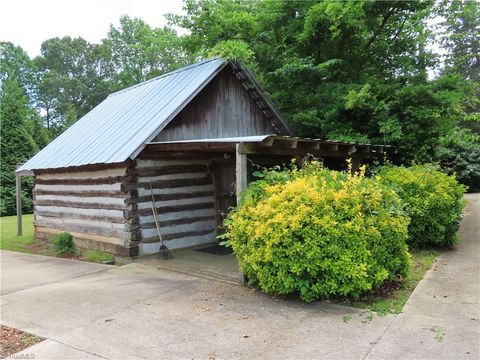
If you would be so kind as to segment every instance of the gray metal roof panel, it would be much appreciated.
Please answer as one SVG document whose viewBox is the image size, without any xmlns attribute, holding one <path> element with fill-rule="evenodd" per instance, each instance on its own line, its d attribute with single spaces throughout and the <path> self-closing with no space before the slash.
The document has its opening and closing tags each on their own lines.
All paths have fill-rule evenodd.
<svg viewBox="0 0 480 360">
<path fill-rule="evenodd" d="M 205 86 L 226 63 L 223 59 L 214 58 L 178 70 L 161 76 L 112 94 L 73 125 L 17 170 L 19 172 L 38 169 L 59 168 L 95 164 L 125 162 L 133 153 L 138 153 L 139 149 L 163 128 L 169 120 L 185 106 L 187 102 Z"/>
</svg>

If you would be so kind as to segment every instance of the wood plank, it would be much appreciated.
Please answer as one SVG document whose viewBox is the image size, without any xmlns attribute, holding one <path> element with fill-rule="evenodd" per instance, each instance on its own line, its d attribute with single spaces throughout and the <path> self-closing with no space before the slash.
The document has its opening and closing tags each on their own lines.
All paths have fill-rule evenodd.
<svg viewBox="0 0 480 360">
<path fill-rule="evenodd" d="M 106 197 L 125 198 L 127 194 L 119 190 L 106 190 L 96 191 L 98 190 L 92 191 L 88 190 L 76 191 L 64 191 L 54 190 L 34 189 L 32 194 L 39 195 L 52 195 L 67 196 L 90 197 Z"/>
<path fill-rule="evenodd" d="M 74 208 L 89 209 L 117 210 L 128 210 L 129 207 L 125 204 L 121 205 L 117 204 L 101 203 L 93 203 L 73 202 L 69 201 L 51 200 L 36 200 L 35 203 L 36 206 L 61 206 Z"/>
<path fill-rule="evenodd" d="M 153 141 L 189 140 L 194 139 L 228 137 L 278 133 L 255 102 L 251 99 L 236 76 L 232 73 L 231 69 L 226 68 L 216 77 L 179 113 L 175 119 L 158 134 Z M 222 151 L 212 144 L 211 150 Z M 234 152 L 234 146 L 230 151 Z"/>
<path fill-rule="evenodd" d="M 56 229 L 68 232 L 77 232 L 111 237 L 120 238 L 124 237 L 126 233 L 124 232 L 123 228 L 121 229 L 106 227 L 91 226 L 83 224 L 73 223 L 61 223 L 46 221 L 41 221 L 44 219 L 40 217 L 40 219 L 35 222 L 35 226 L 42 226 Z M 53 218 L 45 218 L 48 219 L 55 219 Z"/>
<path fill-rule="evenodd" d="M 165 241 L 178 239 L 186 237 L 200 236 L 204 236 L 214 232 L 214 229 L 206 229 L 208 230 L 203 230 L 184 232 L 175 233 L 175 234 L 162 235 L 162 237 Z M 148 243 L 151 242 L 157 242 L 159 241 L 158 236 L 154 237 L 144 238 L 143 237 L 142 242 Z"/>
<path fill-rule="evenodd" d="M 201 191 L 185 192 L 165 194 L 154 194 L 154 200 L 155 202 L 159 201 L 182 200 L 182 199 L 197 198 L 211 196 L 213 196 L 214 192 L 210 190 L 208 191 Z M 139 203 L 144 202 L 148 202 L 152 200 L 152 195 L 146 195 L 144 196 L 139 196 L 135 201 Z"/>
<path fill-rule="evenodd" d="M 242 152 L 242 144 L 236 144 L 236 190 L 237 204 L 240 204 L 241 195 L 247 186 L 247 155 Z"/>
<path fill-rule="evenodd" d="M 122 217 L 116 217 L 106 216 L 96 215 L 98 216 L 90 215 L 80 214 L 64 212 L 55 212 L 49 211 L 37 210 L 36 213 L 40 216 L 56 218 L 62 217 L 74 219 L 91 220 L 93 221 L 106 222 L 122 224 L 127 221 Z"/>
<path fill-rule="evenodd" d="M 87 249 L 97 249 L 117 255 L 129 257 L 138 255 L 138 243 L 132 242 L 125 243 L 125 240 L 118 238 L 78 232 L 71 232 L 76 245 L 80 248 Z M 62 232 L 64 230 L 41 226 L 35 226 L 35 238 L 39 240 L 46 241 L 50 240 L 54 236 Z"/>
<path fill-rule="evenodd" d="M 115 168 L 103 169 L 88 171 L 79 171 L 67 172 L 57 173 L 59 172 L 37 174 L 35 178 L 39 179 L 89 179 L 111 177 L 120 176 L 124 176 L 129 175 L 128 171 L 129 169 L 124 167 Z"/>
<path fill-rule="evenodd" d="M 50 174 L 57 173 L 74 172 L 91 171 L 109 169 L 113 169 L 121 167 L 129 167 L 130 161 L 120 163 L 98 164 L 92 164 L 73 167 L 58 168 L 42 169 L 34 170 L 35 175 L 45 174 L 49 173 Z"/>
<path fill-rule="evenodd" d="M 189 164 L 186 165 L 154 166 L 147 168 L 137 168 L 135 173 L 139 176 L 150 176 L 161 175 L 180 174 L 184 173 L 207 172 L 207 164 Z"/>
<path fill-rule="evenodd" d="M 177 225 L 191 224 L 197 222 L 211 220 L 213 219 L 213 216 L 200 216 L 196 217 L 186 217 L 178 219 L 173 220 L 159 221 L 160 227 L 164 227 L 168 226 Z M 146 223 L 139 225 L 143 229 L 151 229 L 156 227 L 155 222 L 149 222 L 151 223 Z"/>
<path fill-rule="evenodd" d="M 147 182 L 138 182 L 138 188 L 150 189 L 150 183 L 153 189 L 168 188 L 174 188 L 188 186 L 201 185 L 212 184 L 210 177 L 201 177 L 203 178 L 181 179 L 170 180 L 156 181 L 151 183 Z"/>
<path fill-rule="evenodd" d="M 47 179 L 37 178 L 37 184 L 52 185 L 88 185 L 111 184 L 120 183 L 131 180 L 131 176 L 117 176 L 115 177 L 94 178 L 90 179 Z"/>
<path fill-rule="evenodd" d="M 189 204 L 184 205 L 166 206 L 161 206 L 156 208 L 158 214 L 162 214 L 181 211 L 190 210 L 205 209 L 214 208 L 214 203 L 212 202 L 207 202 L 203 203 Z M 152 213 L 152 209 L 141 209 L 137 211 L 138 215 L 151 215 Z"/>
</svg>

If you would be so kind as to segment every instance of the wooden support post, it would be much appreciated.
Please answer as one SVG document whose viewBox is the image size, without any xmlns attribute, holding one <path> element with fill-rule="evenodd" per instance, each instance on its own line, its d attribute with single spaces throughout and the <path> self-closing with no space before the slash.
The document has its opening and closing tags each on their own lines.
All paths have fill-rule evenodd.
<svg viewBox="0 0 480 360">
<path fill-rule="evenodd" d="M 23 235 L 22 220 L 22 208 L 21 187 L 21 177 L 19 174 L 15 174 L 16 178 L 16 200 L 17 220 L 17 233 L 18 237 Z"/>
<path fill-rule="evenodd" d="M 236 190 L 237 204 L 239 204 L 241 198 L 241 194 L 247 186 L 247 156 L 242 150 L 242 143 L 238 143 L 236 146 Z"/>
<path fill-rule="evenodd" d="M 241 194 L 247 186 L 247 155 L 242 150 L 242 144 L 237 142 L 236 147 L 236 192 L 237 204 L 239 204 L 241 199 Z M 245 284 L 248 280 L 245 274 L 241 273 L 240 281 Z"/>
<path fill-rule="evenodd" d="M 362 158 L 358 157 L 353 157 L 351 158 L 352 164 L 352 170 L 351 168 L 352 175 L 356 173 L 359 169 L 362 164 Z"/>
</svg>

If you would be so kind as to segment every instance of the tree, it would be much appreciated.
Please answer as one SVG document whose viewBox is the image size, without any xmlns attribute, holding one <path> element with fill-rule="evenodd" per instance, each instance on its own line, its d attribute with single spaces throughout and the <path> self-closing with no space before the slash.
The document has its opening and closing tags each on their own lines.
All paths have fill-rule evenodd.
<svg viewBox="0 0 480 360">
<path fill-rule="evenodd" d="M 479 36 L 480 26 L 480 4 L 475 1 L 461 1 L 443 0 L 438 7 L 438 13 L 443 19 L 441 26 L 442 32 L 440 37 L 440 41 L 443 48 L 447 52 L 444 61 L 443 75 L 449 76 L 453 74 L 460 75 L 469 86 L 473 88 L 473 92 L 464 98 L 465 108 L 465 115 L 461 122 L 461 126 L 470 129 L 480 135 L 480 40 Z"/>
<path fill-rule="evenodd" d="M 473 1 L 444 0 L 440 3 L 439 10 L 439 15 L 443 16 L 441 40 L 443 47 L 447 52 L 445 60 L 445 71 L 449 73 L 453 73 L 461 75 L 465 79 L 480 82 L 480 39 L 479 35 L 480 27 L 480 3 Z"/>
<path fill-rule="evenodd" d="M 108 49 L 103 45 L 91 44 L 81 38 L 62 37 L 49 39 L 42 43 L 40 56 L 34 60 L 39 70 L 38 97 L 39 106 L 45 111 L 45 120 L 47 128 L 55 135 L 59 134 L 67 125 L 67 115 L 72 113 L 72 108 L 75 114 L 75 119 L 69 119 L 70 124 L 88 112 L 108 95 L 111 90 L 112 71 Z"/>
<path fill-rule="evenodd" d="M 340 140 L 391 144 L 399 146 L 403 155 L 402 161 L 430 160 L 434 152 L 435 138 L 444 134 L 455 125 L 463 111 L 464 103 L 460 100 L 463 89 L 461 82 L 451 77 L 438 81 L 428 82 L 426 71 L 436 65 L 436 58 L 427 46 L 433 35 L 427 21 L 435 15 L 433 1 L 412 2 L 398 1 L 362 1 L 354 2 L 330 0 L 312 2 L 267 0 L 251 2 L 219 0 L 185 0 L 185 15 L 169 15 L 170 24 L 187 28 L 191 32 L 185 36 L 185 47 L 196 53 L 218 54 L 232 58 L 247 58 L 296 133 L 303 136 Z"/>
<path fill-rule="evenodd" d="M 1 41 L 0 44 L 0 59 L 1 63 L 0 74 L 0 81 L 5 81 L 9 76 L 17 79 L 19 84 L 29 96 L 29 104 L 33 104 L 35 95 L 35 91 L 37 70 L 34 63 L 27 54 L 21 47 L 17 46 L 10 42 Z"/>
<path fill-rule="evenodd" d="M 161 28 L 153 28 L 138 18 L 131 18 L 127 16 L 122 16 L 120 20 L 120 26 L 116 29 L 112 24 L 107 37 L 104 41 L 104 45 L 108 48 L 111 53 L 112 59 L 116 73 L 115 77 L 117 89 L 133 85 L 151 78 L 173 70 L 186 64 L 190 63 L 192 59 L 188 57 L 182 45 L 182 41 L 173 29 L 167 27 Z"/>
<path fill-rule="evenodd" d="M 15 201 L 15 166 L 33 156 L 38 149 L 37 145 L 28 130 L 27 125 L 29 111 L 27 98 L 24 91 L 17 80 L 12 77 L 6 77 L 2 82 L 0 112 L 1 151 L 0 164 L 1 179 L 0 194 L 0 215 L 11 215 L 15 213 L 16 206 Z M 32 211 L 31 191 L 32 187 L 32 180 L 29 178 L 22 178 L 22 199 L 23 209 L 26 213 Z"/>
<path fill-rule="evenodd" d="M 49 135 L 45 128 L 43 119 L 38 112 L 36 108 L 37 104 L 37 85 L 38 71 L 34 62 L 22 48 L 9 42 L 0 42 L 1 54 L 0 81 L 4 82 L 8 80 L 16 81 L 22 89 L 23 93 L 27 100 L 27 110 L 24 125 L 34 139 L 38 148 L 43 148 L 50 140 Z"/>
</svg>

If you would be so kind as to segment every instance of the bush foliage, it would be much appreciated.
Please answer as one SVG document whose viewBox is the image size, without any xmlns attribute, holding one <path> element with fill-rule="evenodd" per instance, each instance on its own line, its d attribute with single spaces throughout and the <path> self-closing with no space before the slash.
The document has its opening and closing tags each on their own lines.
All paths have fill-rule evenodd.
<svg viewBox="0 0 480 360">
<path fill-rule="evenodd" d="M 64 232 L 57 235 L 52 239 L 52 243 L 54 248 L 55 255 L 60 256 L 75 254 L 76 250 L 72 235 L 68 232 Z"/>
<path fill-rule="evenodd" d="M 480 192 L 480 136 L 469 129 L 458 129 L 439 139 L 440 145 L 436 148 L 435 158 L 442 170 L 448 174 L 455 174 L 459 182 L 467 186 L 470 192 Z"/>
<path fill-rule="evenodd" d="M 241 268 L 251 282 L 257 284 L 264 292 L 281 295 L 297 294 L 306 301 L 341 295 L 357 295 L 380 286 L 383 282 L 407 275 L 410 263 L 406 242 L 409 217 L 403 212 L 401 200 L 393 190 L 374 179 L 364 177 L 363 172 L 352 176 L 345 173 L 325 169 L 313 161 L 300 170 L 260 173 L 261 179 L 249 185 L 240 204 L 225 221 L 228 239 L 237 256 Z"/>
<path fill-rule="evenodd" d="M 378 174 L 378 178 L 382 183 L 395 189 L 406 205 L 406 209 L 411 219 L 409 227 L 409 237 L 408 244 L 412 247 L 447 247 L 452 245 L 457 241 L 456 233 L 458 229 L 464 204 L 463 197 L 465 186 L 458 183 L 454 175 L 447 175 L 438 170 L 432 165 L 415 165 L 410 168 L 390 166 L 384 167 Z"/>
</svg>

